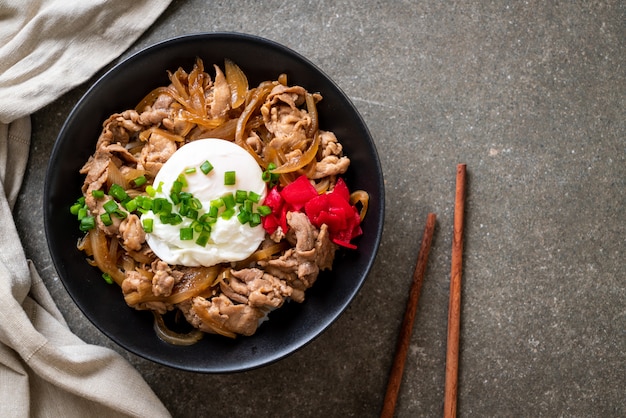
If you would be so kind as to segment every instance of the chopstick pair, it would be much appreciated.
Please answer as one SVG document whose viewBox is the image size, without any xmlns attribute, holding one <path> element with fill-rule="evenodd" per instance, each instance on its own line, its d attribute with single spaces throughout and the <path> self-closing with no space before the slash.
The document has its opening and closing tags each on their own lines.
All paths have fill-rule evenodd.
<svg viewBox="0 0 626 418">
<path fill-rule="evenodd" d="M 458 382 L 458 365 L 460 334 L 460 315 L 462 264 L 466 177 L 466 164 L 457 164 L 454 215 L 454 224 L 452 248 L 450 288 L 448 315 L 448 323 L 444 402 L 444 418 L 456 417 Z M 389 378 L 382 411 L 381 418 L 391 418 L 394 414 L 410 341 L 419 298 L 436 223 L 436 217 L 435 213 L 429 213 L 427 219 L 410 290 L 409 296 L 399 335 L 393 364 Z"/>
</svg>

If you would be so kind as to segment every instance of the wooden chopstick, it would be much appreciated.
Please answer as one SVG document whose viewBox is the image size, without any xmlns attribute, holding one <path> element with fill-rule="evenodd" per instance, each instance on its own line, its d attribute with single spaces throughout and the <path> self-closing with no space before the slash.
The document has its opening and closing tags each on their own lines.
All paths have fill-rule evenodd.
<svg viewBox="0 0 626 418">
<path fill-rule="evenodd" d="M 392 368 L 389 377 L 383 408 L 381 414 L 381 418 L 389 418 L 393 417 L 405 364 L 421 289 L 425 272 L 436 222 L 436 215 L 433 213 L 428 213 L 427 220 L 410 289 L 409 297 L 405 311 L 398 338 L 397 347 Z"/>
<path fill-rule="evenodd" d="M 457 408 L 458 376 L 460 329 L 462 264 L 465 200 L 466 164 L 457 164 L 454 214 L 454 229 L 452 246 L 450 292 L 449 299 L 447 344 L 445 376 L 444 411 L 444 418 L 456 418 Z"/>
</svg>

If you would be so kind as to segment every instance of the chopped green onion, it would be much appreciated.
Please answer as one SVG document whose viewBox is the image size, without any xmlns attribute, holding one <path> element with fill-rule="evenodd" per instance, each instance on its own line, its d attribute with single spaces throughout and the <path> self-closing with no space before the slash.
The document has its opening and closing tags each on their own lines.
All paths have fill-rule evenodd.
<svg viewBox="0 0 626 418">
<path fill-rule="evenodd" d="M 244 202 L 244 201 L 248 199 L 248 192 L 247 192 L 244 190 L 237 190 L 235 193 L 235 201 L 240 204 Z"/>
<path fill-rule="evenodd" d="M 250 191 L 248 196 L 249 200 L 255 203 L 257 203 L 260 201 L 260 197 L 261 197 L 259 194 L 252 191 Z"/>
<path fill-rule="evenodd" d="M 83 206 L 83 204 L 78 203 L 74 203 L 70 208 L 70 213 L 73 215 L 77 216 L 79 212 L 79 211 Z"/>
<path fill-rule="evenodd" d="M 236 172 L 234 171 L 226 171 L 224 174 L 224 185 L 235 185 L 236 183 Z"/>
<path fill-rule="evenodd" d="M 95 218 L 92 216 L 86 216 L 80 220 L 80 224 L 79 229 L 82 231 L 88 231 L 94 228 L 95 228 Z"/>
<path fill-rule="evenodd" d="M 78 211 L 78 212 L 77 216 L 78 220 L 82 220 L 84 218 L 88 215 L 88 211 L 86 207 L 81 207 Z"/>
<path fill-rule="evenodd" d="M 111 217 L 111 214 L 107 212 L 105 212 L 100 215 L 100 218 L 102 222 L 105 226 L 109 226 L 113 224 L 113 221 Z"/>
<path fill-rule="evenodd" d="M 181 201 L 178 193 L 174 193 L 174 192 L 170 194 L 170 198 L 175 205 L 178 205 Z"/>
<path fill-rule="evenodd" d="M 156 214 L 168 214 L 172 212 L 172 203 L 167 200 L 168 199 L 162 198 L 155 198 L 152 202 L 152 211 Z"/>
<path fill-rule="evenodd" d="M 207 232 L 202 232 L 199 236 L 196 241 L 195 241 L 197 245 L 199 245 L 203 247 L 205 247 L 208 242 L 209 237 L 209 233 Z"/>
<path fill-rule="evenodd" d="M 133 212 L 137 209 L 138 205 L 138 204 L 136 199 L 131 199 L 121 205 L 129 212 Z"/>
<path fill-rule="evenodd" d="M 243 206 L 245 210 L 251 213 L 253 212 L 253 202 L 250 200 L 246 200 Z"/>
<path fill-rule="evenodd" d="M 193 221 L 195 222 L 192 222 L 191 226 L 194 230 L 194 231 L 199 233 L 203 231 L 204 229 L 204 227 L 202 223 L 198 221 Z"/>
<path fill-rule="evenodd" d="M 147 187 L 146 185 L 146 192 L 150 197 L 154 197 L 156 195 L 156 191 L 152 185 L 148 185 Z"/>
<path fill-rule="evenodd" d="M 190 219 L 192 219 L 194 220 L 198 218 L 198 211 L 192 208 L 187 208 L 187 214 L 183 216 L 185 216 Z"/>
<path fill-rule="evenodd" d="M 184 184 L 181 180 L 180 182 L 180 177 L 179 175 L 179 179 L 174 181 L 172 185 L 171 192 L 171 193 L 175 193 L 177 194 L 181 192 L 184 186 Z"/>
<path fill-rule="evenodd" d="M 190 227 L 185 227 L 187 228 L 181 228 L 180 231 L 180 240 L 191 240 L 193 239 L 194 229 Z"/>
<path fill-rule="evenodd" d="M 224 206 L 224 201 L 222 198 L 218 198 L 211 201 L 210 204 L 211 207 L 215 207 L 219 209 L 220 208 Z"/>
<path fill-rule="evenodd" d="M 92 192 L 92 196 L 95 198 L 103 198 L 105 194 L 103 190 L 93 190 Z"/>
<path fill-rule="evenodd" d="M 190 168 L 186 168 L 184 171 L 185 174 L 191 174 L 196 173 L 196 168 L 194 167 L 188 167 Z"/>
<path fill-rule="evenodd" d="M 226 209 L 221 215 L 222 219 L 227 220 L 229 220 L 235 213 L 235 212 L 234 208 L 228 208 L 230 209 Z"/>
<path fill-rule="evenodd" d="M 236 201 L 235 203 L 235 198 L 232 193 L 229 193 L 222 196 L 222 199 L 227 210 L 235 207 Z"/>
<path fill-rule="evenodd" d="M 151 218 L 144 218 L 142 221 L 142 225 L 144 230 L 146 233 L 150 233 L 153 232 L 153 219 Z"/>
<path fill-rule="evenodd" d="M 108 273 L 104 273 L 103 272 L 102 277 L 108 284 L 113 284 L 113 280 L 111 275 Z"/>
<path fill-rule="evenodd" d="M 115 212 L 115 211 L 119 209 L 119 207 L 117 203 L 114 200 L 110 199 L 112 200 L 108 200 L 103 206 L 104 210 L 109 213 Z"/>
<path fill-rule="evenodd" d="M 246 224 L 250 219 L 250 213 L 246 211 L 243 210 L 238 213 L 237 217 L 239 221 L 242 225 Z"/>
<path fill-rule="evenodd" d="M 259 213 L 253 213 L 252 212 L 251 217 L 249 222 L 251 227 L 255 227 L 261 223 L 261 218 Z"/>
<path fill-rule="evenodd" d="M 262 173 L 262 180 L 270 185 L 271 185 L 277 182 L 280 176 L 279 174 L 275 174 L 271 171 L 277 168 L 275 164 L 273 163 L 269 163 L 266 170 Z"/>
<path fill-rule="evenodd" d="M 200 200 L 194 197 L 192 197 L 189 202 L 189 204 L 192 209 L 199 210 L 202 208 L 202 204 Z"/>
<path fill-rule="evenodd" d="M 145 175 L 141 175 L 133 180 L 133 182 L 137 188 L 143 185 L 147 182 Z"/>
<path fill-rule="evenodd" d="M 162 180 L 161 183 L 160 181 L 156 190 L 156 192 L 161 193 L 162 193 L 162 188 L 164 184 Z"/>
<path fill-rule="evenodd" d="M 193 197 L 193 195 L 191 193 L 187 192 L 180 192 L 179 195 L 180 200 L 183 201 L 190 201 Z"/>
<path fill-rule="evenodd" d="M 112 212 L 111 213 L 115 214 L 118 218 L 123 219 L 124 219 L 127 217 L 127 213 L 124 211 L 120 209 L 118 209 Z"/>
<path fill-rule="evenodd" d="M 114 182 L 109 189 L 109 195 L 113 197 L 117 200 L 121 202 L 127 200 L 129 197 L 124 188 L 119 185 L 115 183 Z"/>
<path fill-rule="evenodd" d="M 262 216 L 264 216 L 268 215 L 272 213 L 272 209 L 268 206 L 264 205 L 260 205 L 262 206 L 258 206 L 257 209 L 258 213 Z"/>
<path fill-rule="evenodd" d="M 152 208 L 153 202 L 151 198 L 144 196 L 138 196 L 134 199 L 137 201 L 138 206 L 145 210 L 151 210 Z"/>
<path fill-rule="evenodd" d="M 207 215 L 211 217 L 212 218 L 217 218 L 219 212 L 219 208 L 216 206 L 211 205 L 208 212 L 204 215 Z"/>
<path fill-rule="evenodd" d="M 173 213 L 172 212 L 168 213 L 164 213 L 160 215 L 160 219 L 163 224 L 167 224 L 176 225 L 181 224 L 183 220 L 181 216 L 177 213 Z"/>
<path fill-rule="evenodd" d="M 102 222 L 105 226 L 109 226 L 112 225 L 113 221 L 112 222 L 111 215 L 107 212 L 100 214 L 100 218 Z"/>
<path fill-rule="evenodd" d="M 207 160 L 206 160 L 200 165 L 200 169 L 205 175 L 212 171 L 213 167 L 209 161 Z"/>
</svg>

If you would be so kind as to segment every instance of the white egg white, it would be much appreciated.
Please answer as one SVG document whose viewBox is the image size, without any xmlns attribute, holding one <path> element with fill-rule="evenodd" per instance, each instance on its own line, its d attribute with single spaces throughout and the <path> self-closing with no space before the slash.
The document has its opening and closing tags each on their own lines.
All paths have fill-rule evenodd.
<svg viewBox="0 0 626 418">
<path fill-rule="evenodd" d="M 169 198 L 173 183 L 189 168 L 196 168 L 195 173 L 185 174 L 187 187 L 183 190 L 190 193 L 202 203 L 201 215 L 209 210 L 210 202 L 228 193 L 234 194 L 238 190 L 251 191 L 261 196 L 261 203 L 266 195 L 266 184 L 262 179 L 262 170 L 253 157 L 245 150 L 232 142 L 220 139 L 209 138 L 197 140 L 184 145 L 172 155 L 159 171 L 154 181 L 154 188 L 161 186 L 155 197 Z M 238 261 L 246 258 L 256 250 L 265 237 L 265 231 L 261 225 L 252 227 L 248 224 L 241 224 L 235 215 L 227 220 L 219 217 L 213 226 L 208 243 L 204 246 L 196 244 L 195 240 L 180 240 L 180 229 L 191 225 L 193 220 L 183 217 L 183 223 L 176 225 L 164 224 L 152 211 L 142 215 L 142 219 L 153 218 L 153 232 L 146 234 L 146 241 L 157 256 L 168 264 L 190 266 L 210 266 L 224 262 Z M 232 185 L 224 185 L 224 174 L 228 171 L 236 171 L 236 183 Z M 204 174 L 199 168 L 207 160 L 214 167 L 208 174 Z"/>
</svg>

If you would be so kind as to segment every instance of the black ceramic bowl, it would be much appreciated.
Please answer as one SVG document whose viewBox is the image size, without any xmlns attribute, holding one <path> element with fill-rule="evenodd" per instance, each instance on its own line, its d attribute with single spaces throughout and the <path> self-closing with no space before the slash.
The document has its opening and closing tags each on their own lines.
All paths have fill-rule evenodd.
<svg viewBox="0 0 626 418">
<path fill-rule="evenodd" d="M 342 313 L 360 289 L 372 265 L 381 239 L 384 209 L 384 191 L 382 173 L 374 143 L 364 122 L 351 102 L 333 81 L 307 59 L 282 45 L 254 36 L 230 33 L 209 33 L 184 36 L 168 40 L 145 49 L 112 68 L 89 89 L 72 111 L 61 130 L 51 155 L 46 177 L 44 206 L 45 226 L 50 252 L 59 275 L 69 294 L 88 319 L 107 336 L 127 350 L 152 361 L 178 369 L 209 373 L 241 371 L 261 366 L 285 357 L 314 339 Z M 126 305 L 118 286 L 106 284 L 98 270 L 86 263 L 84 254 L 76 250 L 76 242 L 81 235 L 75 217 L 69 213 L 69 208 L 79 196 L 83 178 L 78 171 L 93 152 L 104 121 L 110 114 L 132 108 L 153 88 L 168 84 L 167 70 L 175 70 L 181 66 L 189 72 L 197 56 L 202 58 L 207 69 L 213 64 L 223 65 L 224 59 L 229 58 L 238 64 L 246 74 L 252 87 L 268 79 L 275 80 L 280 73 L 287 73 L 289 84 L 297 84 L 324 95 L 319 107 L 320 128 L 336 133 L 352 163 L 345 177 L 350 189 L 365 189 L 370 195 L 369 211 L 362 225 L 363 235 L 356 240 L 359 248 L 355 251 L 342 250 L 338 252 L 332 271 L 322 273 L 313 287 L 307 291 L 305 303 L 292 302 L 273 312 L 253 336 L 233 339 L 208 334 L 196 345 L 181 347 L 162 342 L 154 333 L 152 313 L 132 309 Z"/>
</svg>

